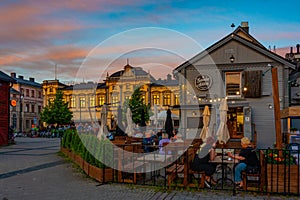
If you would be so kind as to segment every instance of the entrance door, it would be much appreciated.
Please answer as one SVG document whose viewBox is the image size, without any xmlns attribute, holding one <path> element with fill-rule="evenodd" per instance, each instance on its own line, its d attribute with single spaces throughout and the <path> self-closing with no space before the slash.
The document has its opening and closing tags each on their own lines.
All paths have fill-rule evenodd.
<svg viewBox="0 0 300 200">
<path fill-rule="evenodd" d="M 240 139 L 244 137 L 244 111 L 243 107 L 230 107 L 232 108 L 228 108 L 227 117 L 227 124 L 231 140 L 232 139 Z"/>
</svg>

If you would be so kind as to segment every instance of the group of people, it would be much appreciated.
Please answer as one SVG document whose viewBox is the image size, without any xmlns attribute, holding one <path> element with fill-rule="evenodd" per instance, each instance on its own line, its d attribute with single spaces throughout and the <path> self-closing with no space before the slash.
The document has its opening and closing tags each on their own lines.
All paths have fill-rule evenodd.
<svg viewBox="0 0 300 200">
<path fill-rule="evenodd" d="M 159 147 L 159 152 L 160 154 L 164 154 L 165 153 L 163 149 L 163 147 L 172 142 L 183 142 L 181 134 L 174 132 L 173 134 L 169 134 L 160 130 L 159 132 L 155 134 L 154 131 L 149 131 L 145 133 L 145 137 L 143 139 L 144 150 L 146 153 L 155 151 L 157 146 Z"/>
<path fill-rule="evenodd" d="M 205 179 L 205 187 L 212 188 L 217 182 L 212 178 L 216 170 L 217 164 L 212 162 L 216 156 L 215 147 L 216 149 L 216 142 L 214 137 L 208 137 L 201 146 L 196 155 L 191 166 L 193 171 L 204 171 L 206 176 Z M 241 138 L 241 149 L 239 154 L 233 154 L 230 152 L 228 152 L 228 156 L 237 161 L 237 163 L 234 167 L 234 180 L 237 188 L 242 188 L 243 186 L 242 176 L 242 172 L 247 169 L 247 167 L 259 167 L 259 161 L 255 151 L 251 144 L 250 140 L 246 137 Z"/>
</svg>

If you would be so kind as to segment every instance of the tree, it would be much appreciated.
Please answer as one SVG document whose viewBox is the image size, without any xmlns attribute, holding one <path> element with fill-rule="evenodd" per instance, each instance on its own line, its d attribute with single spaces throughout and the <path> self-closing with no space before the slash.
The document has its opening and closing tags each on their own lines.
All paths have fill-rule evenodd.
<svg viewBox="0 0 300 200">
<path fill-rule="evenodd" d="M 58 90 L 56 94 L 56 96 L 53 102 L 48 101 L 48 105 L 44 108 L 41 114 L 41 119 L 42 121 L 47 123 L 48 124 L 55 124 L 59 125 L 64 124 L 69 124 L 71 121 L 73 116 L 71 111 L 70 111 L 68 107 L 68 103 L 65 103 L 63 100 L 63 92 L 59 90 Z"/>
<path fill-rule="evenodd" d="M 129 106 L 132 112 L 132 114 L 133 122 L 137 124 L 141 124 L 141 123 L 149 121 L 149 111 L 148 113 L 149 107 L 144 103 L 141 92 L 140 87 L 136 89 L 135 90 L 132 95 L 130 100 L 129 101 Z M 143 120 L 142 122 L 142 118 L 144 118 Z M 143 115 L 145 116 L 142 116 Z"/>
</svg>

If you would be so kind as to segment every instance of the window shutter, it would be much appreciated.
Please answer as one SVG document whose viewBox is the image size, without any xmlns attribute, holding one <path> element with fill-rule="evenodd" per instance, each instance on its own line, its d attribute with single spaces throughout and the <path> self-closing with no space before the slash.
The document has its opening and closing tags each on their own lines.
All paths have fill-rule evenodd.
<svg viewBox="0 0 300 200">
<path fill-rule="evenodd" d="M 262 71 L 260 70 L 256 70 L 258 71 L 244 71 L 244 78 L 245 76 L 244 83 L 245 85 L 243 86 L 247 88 L 245 95 L 246 98 L 257 98 L 261 97 L 261 90 L 262 92 L 261 85 L 262 85 L 261 83 Z"/>
</svg>

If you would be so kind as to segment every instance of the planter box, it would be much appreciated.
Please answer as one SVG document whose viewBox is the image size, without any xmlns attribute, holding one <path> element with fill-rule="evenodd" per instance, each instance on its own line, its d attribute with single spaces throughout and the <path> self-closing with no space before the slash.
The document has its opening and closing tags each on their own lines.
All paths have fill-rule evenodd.
<svg viewBox="0 0 300 200">
<path fill-rule="evenodd" d="M 267 164 L 267 192 L 289 193 L 300 193 L 300 176 L 299 178 L 300 173 L 299 169 L 300 169 L 299 165 L 284 166 L 283 164 L 276 165 L 278 164 Z"/>
<path fill-rule="evenodd" d="M 74 161 L 78 166 L 79 164 L 80 168 L 84 169 L 83 168 L 84 161 L 81 156 L 76 154 L 74 157 Z"/>
<path fill-rule="evenodd" d="M 83 163 L 83 168 L 82 168 L 84 172 L 88 175 L 89 175 L 89 170 L 90 164 L 84 160 Z"/>
<path fill-rule="evenodd" d="M 91 165 L 82 158 L 81 156 L 74 153 L 70 150 L 66 148 L 61 147 L 61 152 L 63 153 L 70 158 L 89 176 L 94 179 L 102 183 L 105 182 L 109 182 L 113 181 L 113 170 L 114 169 L 110 168 L 101 169 L 92 165 Z"/>
<path fill-rule="evenodd" d="M 113 170 L 111 168 L 101 169 L 96 167 L 92 165 L 89 165 L 89 176 L 94 179 L 102 183 L 105 182 L 111 182 L 113 179 Z"/>
<path fill-rule="evenodd" d="M 61 147 L 61 150 L 60 151 L 67 156 L 70 157 L 71 152 L 72 151 L 66 148 Z"/>
</svg>

